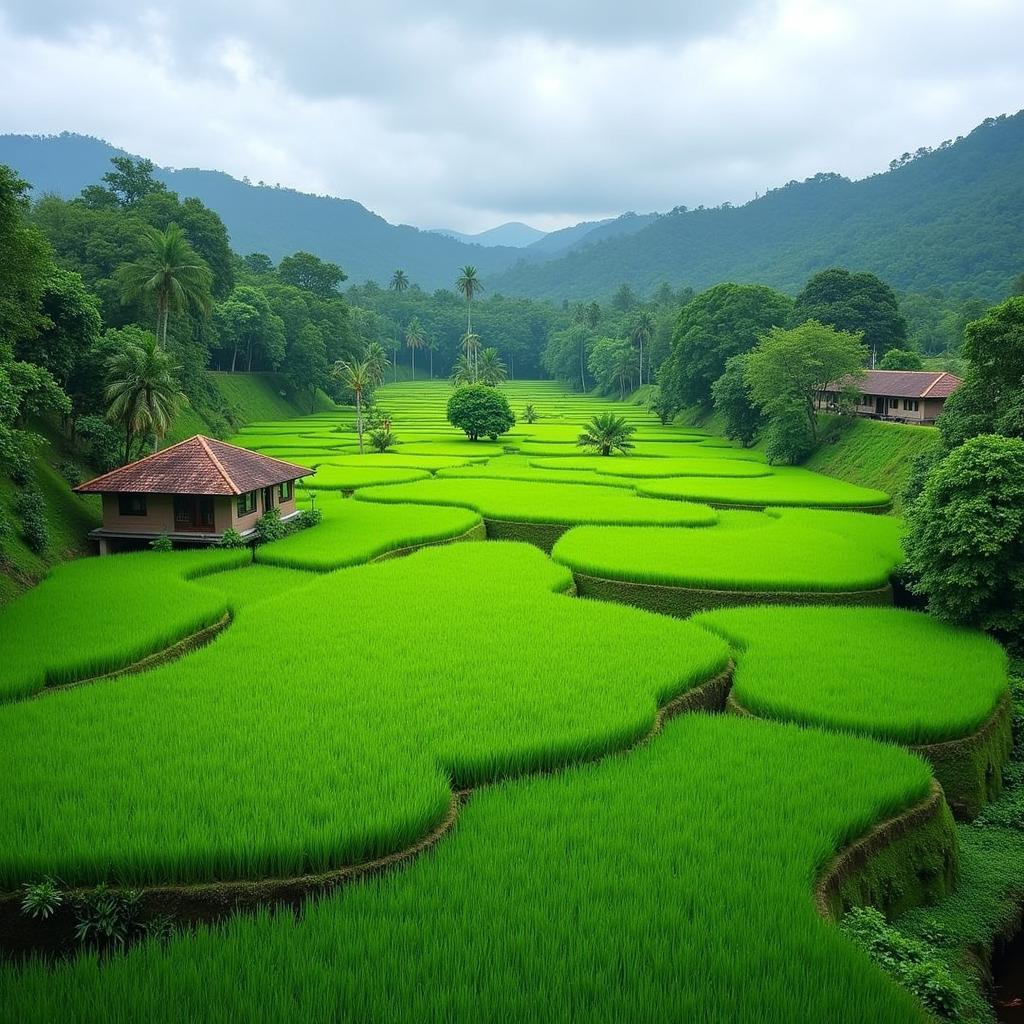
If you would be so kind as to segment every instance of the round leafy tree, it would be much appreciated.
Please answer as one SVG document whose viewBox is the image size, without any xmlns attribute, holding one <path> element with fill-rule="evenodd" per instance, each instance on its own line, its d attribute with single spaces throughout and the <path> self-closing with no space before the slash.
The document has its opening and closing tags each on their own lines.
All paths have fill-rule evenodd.
<svg viewBox="0 0 1024 1024">
<path fill-rule="evenodd" d="M 1024 632 L 1024 440 L 982 434 L 954 450 L 933 468 L 918 499 L 907 508 L 908 531 L 904 542 L 914 591 L 927 595 L 931 612 L 946 620 L 984 628 L 1012 644 L 1020 645 Z"/>
<path fill-rule="evenodd" d="M 447 403 L 447 418 L 452 425 L 464 431 L 470 439 L 475 441 L 482 436 L 488 436 L 493 440 L 510 429 L 516 421 L 505 395 L 493 387 L 482 384 L 471 384 L 457 388 Z"/>
</svg>

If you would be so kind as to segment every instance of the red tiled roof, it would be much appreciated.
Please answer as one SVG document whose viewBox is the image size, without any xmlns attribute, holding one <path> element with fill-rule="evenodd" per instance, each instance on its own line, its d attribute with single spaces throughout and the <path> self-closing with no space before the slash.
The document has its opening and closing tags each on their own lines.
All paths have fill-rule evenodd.
<svg viewBox="0 0 1024 1024">
<path fill-rule="evenodd" d="M 104 474 L 73 489 L 80 493 L 146 493 L 212 495 L 235 495 L 311 475 L 309 469 L 200 435 L 197 435 L 140 460 Z"/>
<path fill-rule="evenodd" d="M 921 371 L 869 370 L 863 379 L 852 382 L 862 394 L 902 398 L 946 398 L 961 385 L 961 379 L 952 374 L 942 371 Z M 825 391 L 835 391 L 840 388 L 833 382 L 826 386 Z"/>
</svg>

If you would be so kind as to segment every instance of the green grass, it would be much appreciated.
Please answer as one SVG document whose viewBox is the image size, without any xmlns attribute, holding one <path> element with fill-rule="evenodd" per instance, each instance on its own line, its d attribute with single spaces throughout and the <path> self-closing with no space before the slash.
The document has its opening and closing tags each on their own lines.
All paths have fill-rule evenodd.
<svg viewBox="0 0 1024 1024">
<path fill-rule="evenodd" d="M 882 422 L 865 419 L 854 419 L 834 442 L 823 444 L 805 464 L 807 469 L 860 485 L 880 489 L 892 495 L 895 507 L 899 507 L 912 463 L 917 454 L 939 441 L 936 428 Z"/>
<path fill-rule="evenodd" d="M 310 413 L 309 394 L 297 396 L 282 374 L 266 373 L 232 373 L 210 371 L 209 376 L 227 406 L 239 413 L 245 422 L 257 420 L 280 420 Z M 322 393 L 318 393 L 313 412 L 333 412 L 334 404 Z"/>
<path fill-rule="evenodd" d="M 529 545 L 482 543 L 431 548 L 400 559 L 322 575 L 299 589 L 242 606 L 230 627 L 211 645 L 141 676 L 84 686 L 0 707 L 0 885 L 8 887 L 49 872 L 69 882 L 113 877 L 131 881 L 260 877 L 323 870 L 405 848 L 442 820 L 452 788 L 565 765 L 625 747 L 650 730 L 658 704 L 719 673 L 729 653 L 721 639 L 684 622 L 563 595 L 571 576 Z M 514 642 L 516 636 L 544 636 L 544 644 Z"/>
<path fill-rule="evenodd" d="M 632 524 L 652 523 L 682 526 L 709 525 L 716 521 L 716 513 L 711 509 L 686 503 L 663 502 L 641 499 L 624 489 L 576 484 L 529 482 L 494 479 L 437 479 L 361 490 L 356 499 L 375 502 L 453 505 L 471 508 L 486 518 L 514 522 L 563 524 L 570 523 L 609 523 Z"/>
<path fill-rule="evenodd" d="M 862 487 L 795 467 L 774 467 L 772 475 L 755 479 L 705 478 L 684 477 L 641 482 L 637 488 L 638 492 L 652 497 L 671 498 L 740 506 L 809 506 L 856 508 L 888 506 L 890 497 L 883 491 Z"/>
<path fill-rule="evenodd" d="M 92 956 L 50 967 L 39 962 L 2 969 L 5 1008 L 12 1020 L 85 1022 L 268 1020 L 309 1024 L 373 1021 L 637 1022 L 700 1021 L 706 1024 L 825 1022 L 832 1024 L 926 1024 L 920 1005 L 872 965 L 861 951 L 817 915 L 810 895 L 813 879 L 834 852 L 881 819 L 923 799 L 931 780 L 924 764 L 893 746 L 770 723 L 696 715 L 671 721 L 657 741 L 630 755 L 559 774 L 496 786 L 473 795 L 453 835 L 404 870 L 363 881 L 306 906 L 301 916 L 267 911 L 173 938 L 165 945 L 151 941 L 101 963 Z"/>
<path fill-rule="evenodd" d="M 393 468 L 353 465 L 332 465 L 320 463 L 314 475 L 304 480 L 303 486 L 312 490 L 344 490 L 349 491 L 368 486 L 406 483 L 430 478 L 430 472 L 423 469 Z"/>
<path fill-rule="evenodd" d="M 258 547 L 256 561 L 265 564 L 320 572 L 333 570 L 366 562 L 394 550 L 416 545 L 434 543 L 460 536 L 481 524 L 480 516 L 468 509 L 413 505 L 387 505 L 363 503 L 328 494 L 320 496 L 316 506 L 323 514 L 323 521 L 314 528 L 298 532 L 272 544 Z"/>
<path fill-rule="evenodd" d="M 530 464 L 544 470 L 590 470 L 602 475 L 630 478 L 657 478 L 685 476 L 741 477 L 745 478 L 770 476 L 774 472 L 771 467 L 757 462 L 730 458 L 701 457 L 684 459 L 675 457 L 657 458 L 650 457 L 608 458 L 583 457 L 556 457 L 531 459 Z"/>
<path fill-rule="evenodd" d="M 700 615 L 694 620 L 720 633 L 739 649 L 732 693 L 743 707 L 759 716 L 848 731 L 908 744 L 924 744 L 959 739 L 975 732 L 992 714 L 1007 692 L 1007 660 L 1001 647 L 982 633 L 950 626 L 920 613 L 890 609 L 808 607 L 804 608 L 762 607 L 716 611 Z"/>
<path fill-rule="evenodd" d="M 743 520 L 742 528 L 717 526 L 696 531 L 651 527 L 583 526 L 570 530 L 556 542 L 551 557 L 576 573 L 621 581 L 698 589 L 767 592 L 840 592 L 873 590 L 886 586 L 895 564 L 882 545 L 876 548 L 849 540 L 833 532 L 765 516 L 759 529 L 754 522 Z"/>
<path fill-rule="evenodd" d="M 229 607 L 222 597 L 191 582 L 204 574 L 247 563 L 251 556 L 245 549 L 158 553 L 148 552 L 73 561 L 55 569 L 47 579 L 12 603 L 0 608 L 0 648 L 4 653 L 4 668 L 0 680 L 0 701 L 25 697 L 49 685 L 64 683 L 117 670 L 162 649 L 222 618 Z"/>
</svg>

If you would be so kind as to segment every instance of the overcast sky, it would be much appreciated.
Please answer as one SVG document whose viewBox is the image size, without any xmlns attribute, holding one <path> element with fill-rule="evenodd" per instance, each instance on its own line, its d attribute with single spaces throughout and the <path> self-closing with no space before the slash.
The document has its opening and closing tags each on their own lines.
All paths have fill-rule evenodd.
<svg viewBox="0 0 1024 1024">
<path fill-rule="evenodd" d="M 343 3 L 330 0 L 179 0 L 175 4 L 105 0 L 3 0 L 0 10 L 0 132 L 50 133 L 68 130 L 95 135 L 168 166 L 197 166 L 357 200 L 395 222 L 475 231 L 515 218 L 545 229 L 622 212 L 745 201 L 768 188 L 827 169 L 856 178 L 883 168 L 898 153 L 964 134 L 984 118 L 1024 108 L 1023 0 L 630 0 L 536 0 Z"/>
</svg>

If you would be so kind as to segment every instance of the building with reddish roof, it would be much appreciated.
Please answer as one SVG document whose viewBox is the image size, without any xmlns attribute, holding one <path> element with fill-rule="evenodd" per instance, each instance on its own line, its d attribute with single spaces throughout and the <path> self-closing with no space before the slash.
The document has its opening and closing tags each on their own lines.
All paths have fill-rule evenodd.
<svg viewBox="0 0 1024 1024">
<path fill-rule="evenodd" d="M 311 474 L 309 469 L 210 438 L 198 435 L 75 487 L 75 492 L 102 495 L 102 526 L 89 535 L 98 541 L 101 555 L 115 549 L 134 547 L 165 534 L 174 542 L 193 545 L 216 543 L 229 527 L 245 537 L 252 535 L 259 515 L 276 508 L 284 521 L 300 516 L 295 500 L 294 481 Z"/>
<path fill-rule="evenodd" d="M 921 371 L 871 370 L 861 379 L 832 382 L 819 393 L 815 406 L 820 410 L 838 411 L 844 394 L 851 386 L 859 392 L 859 399 L 852 410 L 858 415 L 873 418 L 909 423 L 930 425 L 934 423 L 943 409 L 945 401 L 961 383 L 961 379 L 946 371 Z"/>
</svg>

